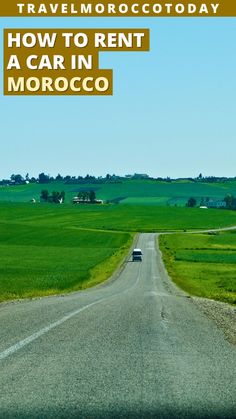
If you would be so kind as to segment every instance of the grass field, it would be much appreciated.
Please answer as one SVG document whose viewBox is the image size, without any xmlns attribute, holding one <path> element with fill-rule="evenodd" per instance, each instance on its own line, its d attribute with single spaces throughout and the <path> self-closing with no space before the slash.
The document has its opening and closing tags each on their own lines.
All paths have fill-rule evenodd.
<svg viewBox="0 0 236 419">
<path fill-rule="evenodd" d="M 40 220 L 33 216 L 30 223 L 16 218 L 7 222 L 1 218 L 0 227 L 0 301 L 11 299 L 53 294 L 80 289 L 93 285 L 106 279 L 110 276 L 127 253 L 132 241 L 132 236 L 127 233 L 119 233 L 79 230 L 72 226 L 70 227 L 55 224 L 50 218 L 45 222 L 40 224 Z"/>
<path fill-rule="evenodd" d="M 33 198 L 38 201 L 42 189 L 47 189 L 52 192 L 53 190 L 60 191 L 64 190 L 66 193 L 66 202 L 70 203 L 73 197 L 77 195 L 79 191 L 94 189 L 98 199 L 116 201 L 127 204 L 152 205 L 164 206 L 162 205 L 180 206 L 184 206 L 191 195 L 196 198 L 199 204 L 202 197 L 207 197 L 215 199 L 223 199 L 228 192 L 236 196 L 236 181 L 231 181 L 224 183 L 198 183 L 187 181 L 182 181 L 164 182 L 149 180 L 123 180 L 122 183 L 88 184 L 67 185 L 60 182 L 55 182 L 47 184 L 31 184 L 18 186 L 0 187 L 0 201 L 17 202 L 28 202 Z"/>
<path fill-rule="evenodd" d="M 208 209 L 210 210 L 203 210 L 195 208 L 189 208 L 163 207 L 144 205 L 116 205 L 90 206 L 43 204 L 0 203 L 0 221 L 10 223 L 18 223 L 46 226 L 50 225 L 60 227 L 107 230 L 111 231 L 142 232 L 168 231 L 177 230 L 183 231 L 185 229 L 191 230 L 198 229 L 216 228 L 236 225 L 236 211 Z"/>
<path fill-rule="evenodd" d="M 205 297 L 227 302 L 232 304 L 236 304 L 236 232 L 222 232 L 216 235 L 202 234 L 187 235 L 182 234 L 170 235 L 164 235 L 160 237 L 160 246 L 162 251 L 165 264 L 172 279 L 183 289 L 189 293 L 196 296 Z"/>
<path fill-rule="evenodd" d="M 173 230 L 215 228 L 236 225 L 236 212 L 223 210 L 204 210 L 187 208 L 161 207 L 153 205 L 114 205 L 92 206 L 73 206 L 69 204 L 60 205 L 46 204 L 0 203 L 0 301 L 16 298 L 53 294 L 71 290 L 78 290 L 102 281 L 108 278 L 125 256 L 131 244 L 135 232 Z M 228 260 L 234 263 L 234 254 L 231 250 L 227 254 Z M 214 256 L 203 252 L 198 257 L 205 258 Z M 192 258 L 191 254 L 185 253 L 184 258 Z M 182 258 L 181 247 L 177 257 Z"/>
</svg>

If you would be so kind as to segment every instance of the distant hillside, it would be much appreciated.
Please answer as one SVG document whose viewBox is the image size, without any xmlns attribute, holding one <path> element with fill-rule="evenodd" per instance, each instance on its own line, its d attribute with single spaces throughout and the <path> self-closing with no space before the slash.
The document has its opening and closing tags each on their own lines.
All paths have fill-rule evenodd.
<svg viewBox="0 0 236 419">
<path fill-rule="evenodd" d="M 65 191 L 66 195 L 65 203 L 70 203 L 73 197 L 77 195 L 80 191 L 90 190 L 94 190 L 98 199 L 115 203 L 128 204 L 145 204 L 162 206 L 171 205 L 184 206 L 189 197 L 195 197 L 199 203 L 202 197 L 207 197 L 215 199 L 223 199 L 226 194 L 231 194 L 236 196 L 236 181 L 231 181 L 219 183 L 206 183 L 186 181 L 175 181 L 169 182 L 150 180 L 124 180 L 118 183 L 84 184 L 67 184 L 55 181 L 47 184 L 32 183 L 15 186 L 0 186 L 0 201 L 17 202 L 29 202 L 32 198 L 39 202 L 41 190 L 46 189 L 50 192 L 55 191 Z"/>
</svg>

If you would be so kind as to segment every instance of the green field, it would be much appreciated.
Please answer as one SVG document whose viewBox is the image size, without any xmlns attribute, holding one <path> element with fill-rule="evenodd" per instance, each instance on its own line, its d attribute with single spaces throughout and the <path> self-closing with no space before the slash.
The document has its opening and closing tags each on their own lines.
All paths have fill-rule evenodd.
<svg viewBox="0 0 236 419">
<path fill-rule="evenodd" d="M 227 302 L 232 304 L 236 304 L 236 232 L 222 232 L 215 235 L 205 234 L 189 234 L 164 235 L 160 237 L 160 245 L 163 255 L 164 262 L 171 277 L 182 289 L 193 295 L 204 297 Z"/>
<path fill-rule="evenodd" d="M 75 184 L 69 185 L 62 182 L 55 182 L 47 184 L 30 184 L 18 186 L 0 187 L 0 201 L 17 202 L 28 202 L 33 198 L 39 201 L 40 194 L 42 189 L 48 189 L 51 193 L 53 190 L 60 191 L 64 190 L 66 193 L 66 202 L 70 203 L 73 197 L 77 195 L 82 190 L 95 190 L 97 198 L 110 201 L 128 204 L 136 204 L 166 206 L 166 205 L 177 206 L 184 206 L 190 197 L 195 197 L 199 203 L 202 197 L 207 197 L 215 199 L 223 199 L 228 193 L 236 195 L 236 181 L 228 181 L 224 183 L 204 183 L 188 181 L 175 181 L 169 182 L 149 180 L 124 180 L 120 183 L 83 184 Z"/>
<path fill-rule="evenodd" d="M 227 210 L 202 210 L 197 208 L 175 207 L 163 207 L 144 205 L 104 205 L 100 206 L 92 205 L 66 205 L 44 204 L 0 203 L 0 221 L 10 223 L 15 222 L 29 225 L 34 224 L 45 226 L 51 225 L 59 227 L 77 228 L 107 230 L 111 231 L 142 232 L 169 231 L 178 230 L 211 229 L 236 225 L 236 212 Z"/>
<path fill-rule="evenodd" d="M 67 204 L 61 205 L 46 204 L 0 203 L 0 301 L 8 299 L 46 295 L 81 289 L 107 279 L 126 255 L 131 244 L 135 232 L 149 232 L 175 230 L 215 228 L 236 225 L 236 212 L 224 210 L 205 210 L 182 207 L 161 207 L 153 205 L 125 205 L 79 206 Z M 234 255 L 230 250 L 227 257 L 234 262 Z M 185 258 L 192 256 L 186 253 Z M 206 257 L 204 253 L 198 257 Z M 180 252 L 177 257 L 182 257 Z"/>
<path fill-rule="evenodd" d="M 47 212 L 40 210 L 36 215 L 35 208 L 8 204 L 0 209 L 0 301 L 11 299 L 53 294 L 85 288 L 105 280 L 111 275 L 121 261 L 125 257 L 132 242 L 132 234 L 126 233 L 81 230 L 77 229 L 75 221 L 68 222 L 68 213 L 63 224 L 63 214 L 59 223 L 55 220 L 51 212 L 51 217 L 47 217 Z M 54 207 L 55 216 L 58 207 Z"/>
</svg>

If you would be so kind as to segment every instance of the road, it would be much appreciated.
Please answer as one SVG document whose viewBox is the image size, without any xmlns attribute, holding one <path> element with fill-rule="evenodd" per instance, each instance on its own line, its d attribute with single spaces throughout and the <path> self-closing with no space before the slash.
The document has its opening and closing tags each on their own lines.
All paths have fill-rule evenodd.
<svg viewBox="0 0 236 419">
<path fill-rule="evenodd" d="M 0 417 L 4 419 L 11 418 L 81 418 L 96 419 L 114 418 L 236 418 L 236 348 L 225 340 L 223 333 L 216 326 L 214 322 L 206 317 L 187 295 L 176 288 L 168 279 L 161 260 L 160 253 L 155 247 L 156 236 L 152 234 L 141 234 L 137 244 L 144 252 L 143 262 L 127 262 L 117 279 L 90 290 L 68 295 L 0 305 Z"/>
</svg>

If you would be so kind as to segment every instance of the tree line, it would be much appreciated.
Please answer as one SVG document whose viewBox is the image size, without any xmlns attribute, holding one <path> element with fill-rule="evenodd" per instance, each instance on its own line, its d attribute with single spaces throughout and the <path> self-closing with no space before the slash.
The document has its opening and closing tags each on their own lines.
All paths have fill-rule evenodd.
<svg viewBox="0 0 236 419">
<path fill-rule="evenodd" d="M 86 201 L 89 202 L 94 203 L 96 200 L 96 194 L 94 190 L 89 190 L 91 191 L 80 191 L 77 196 L 81 201 L 86 202 Z"/>
<path fill-rule="evenodd" d="M 61 204 L 65 201 L 65 193 L 64 191 L 60 192 L 56 191 L 52 191 L 51 195 L 47 189 L 41 191 L 40 200 L 44 202 L 48 202 L 52 203 Z"/>
<path fill-rule="evenodd" d="M 166 177 L 152 177 L 148 175 L 144 174 L 136 174 L 131 175 L 119 176 L 115 174 L 109 174 L 109 173 L 104 176 L 98 176 L 98 177 L 88 174 L 85 176 L 77 175 L 79 176 L 72 176 L 70 175 L 62 176 L 59 172 L 57 176 L 52 176 L 41 171 L 37 177 L 31 177 L 28 172 L 24 176 L 20 174 L 12 174 L 9 179 L 4 179 L 0 180 L 0 185 L 19 185 L 27 183 L 31 183 L 48 184 L 54 182 L 62 182 L 66 184 L 92 184 L 115 183 L 122 183 L 126 179 L 136 180 L 145 179 L 153 180 L 153 181 L 169 183 L 177 181 L 187 181 L 196 183 L 225 183 L 236 179 L 236 177 L 232 177 L 228 178 L 227 177 L 209 176 L 203 176 L 202 173 L 195 177 L 176 178 Z"/>
<path fill-rule="evenodd" d="M 0 182 L 1 185 L 20 185 L 30 183 L 48 184 L 54 182 L 62 182 L 66 184 L 79 184 L 83 183 L 87 184 L 106 183 L 117 183 L 121 182 L 122 177 L 108 174 L 104 177 L 101 176 L 97 177 L 88 174 L 85 176 L 73 176 L 69 175 L 63 176 L 60 174 L 54 177 L 43 172 L 36 177 L 30 177 L 28 173 L 24 176 L 20 174 L 12 174 L 9 179 L 2 179 Z"/>
<path fill-rule="evenodd" d="M 236 210 L 236 197 L 233 197 L 235 196 L 231 194 L 227 194 L 222 200 L 223 201 L 226 203 L 226 209 L 235 210 Z M 193 198 L 195 197 L 190 197 L 187 202 L 186 205 L 188 207 L 196 207 L 197 205 L 197 199 Z M 201 198 L 200 205 L 200 206 L 204 205 L 207 206 L 207 205 L 210 200 L 209 196 L 205 198 Z"/>
<path fill-rule="evenodd" d="M 62 204 L 65 200 L 65 193 L 64 191 L 58 192 L 60 191 L 53 191 L 50 193 L 47 189 L 43 189 L 41 192 L 40 199 L 41 202 L 46 202 L 51 203 Z M 78 200 L 85 203 L 95 203 L 96 201 L 96 194 L 94 190 L 89 190 L 91 191 L 80 191 L 77 196 Z"/>
</svg>

